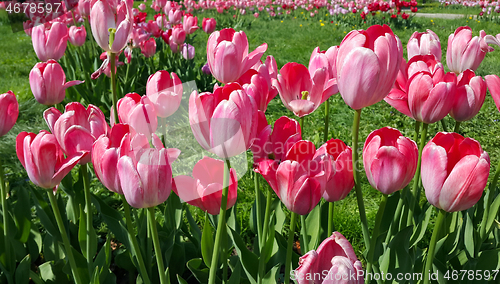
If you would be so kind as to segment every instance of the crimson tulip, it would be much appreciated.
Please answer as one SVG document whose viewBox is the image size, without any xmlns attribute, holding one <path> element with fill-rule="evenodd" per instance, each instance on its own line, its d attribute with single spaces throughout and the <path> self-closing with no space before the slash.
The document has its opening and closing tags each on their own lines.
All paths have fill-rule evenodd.
<svg viewBox="0 0 500 284">
<path fill-rule="evenodd" d="M 466 25 L 461 27 L 457 28 L 455 32 L 449 36 L 448 41 L 447 55 L 446 58 L 448 68 L 454 73 L 459 74 L 468 69 L 475 71 L 477 69 L 484 58 L 487 52 L 492 51 L 485 41 L 486 34 L 484 30 L 480 30 L 480 36 L 472 37 L 472 29 Z"/>
<path fill-rule="evenodd" d="M 389 127 L 385 127 L 374 131 L 369 135 L 365 142 L 363 150 L 363 162 L 367 177 L 372 187 L 384 194 L 388 195 L 403 188 L 409 184 L 415 174 L 417 167 L 418 155 L 418 151 L 416 143 L 410 139 L 403 136 L 399 130 Z"/>
<path fill-rule="evenodd" d="M 58 22 L 53 22 L 49 30 L 43 25 L 38 25 L 32 29 L 32 37 L 33 47 L 37 56 L 40 60 L 44 62 L 50 59 L 58 60 L 61 59 L 65 52 L 67 46 L 68 34 L 68 29 L 66 24 Z"/>
<path fill-rule="evenodd" d="M 373 25 L 366 30 L 355 30 L 346 35 L 339 47 L 336 64 L 338 89 L 347 105 L 356 110 L 372 105 L 384 99 L 391 89 L 396 79 L 402 59 L 403 52 L 401 43 L 399 39 L 388 26 Z"/>
<path fill-rule="evenodd" d="M 325 192 L 323 193 L 323 197 L 326 201 L 331 202 L 339 201 L 345 198 L 350 192 L 354 186 L 354 178 L 352 164 L 352 149 L 339 139 L 330 139 L 317 150 L 322 151 L 330 155 L 332 162 L 332 173 L 326 184 Z"/>
<path fill-rule="evenodd" d="M 80 84 L 84 82 L 78 80 L 66 82 L 66 77 L 64 71 L 57 61 L 51 59 L 46 62 L 37 63 L 30 72 L 29 76 L 30 86 L 35 99 L 41 104 L 49 106 L 61 103 L 65 97 L 65 90 L 70 87 Z"/>
<path fill-rule="evenodd" d="M 469 69 L 467 69 L 458 76 L 458 82 L 455 94 L 455 98 L 452 109 L 449 114 L 457 121 L 466 121 L 472 119 L 480 110 L 485 100 L 487 88 L 484 79 L 480 76 L 475 76 L 475 73 Z"/>
<path fill-rule="evenodd" d="M 267 49 L 267 45 L 265 42 L 250 53 L 248 53 L 248 41 L 246 35 L 243 31 L 237 32 L 233 29 L 223 29 L 223 30 L 212 33 L 208 39 L 207 48 L 207 59 L 212 75 L 219 81 L 225 84 L 232 82 L 236 82 L 240 77 L 259 61 L 262 55 Z"/>
<path fill-rule="evenodd" d="M 86 159 L 89 155 L 88 151 L 82 151 L 71 153 L 65 158 L 62 150 L 55 136 L 47 131 L 43 130 L 38 134 L 22 132 L 16 137 L 16 151 L 18 159 L 26 170 L 31 181 L 38 186 L 47 189 L 56 189 L 62 180 L 73 168 L 73 167 L 83 159 Z"/>
<path fill-rule="evenodd" d="M 140 44 L 141 49 L 141 53 L 147 58 L 154 56 L 154 55 L 156 52 L 156 42 L 154 38 L 151 38 L 145 41 Z"/>
<path fill-rule="evenodd" d="M 415 31 L 410 38 L 407 45 L 408 57 L 409 61 L 413 57 L 417 55 L 428 55 L 430 54 L 435 56 L 438 61 L 441 61 L 442 54 L 441 45 L 439 38 L 432 30 L 428 29 L 427 28 L 426 32 L 421 32 Z"/>
<path fill-rule="evenodd" d="M 333 232 L 332 236 L 328 237 L 322 242 L 316 251 L 313 250 L 299 258 L 299 267 L 294 271 L 293 275 L 297 284 L 317 284 L 340 283 L 360 284 L 364 283 L 363 270 L 361 262 L 358 259 L 349 241 L 339 232 Z"/>
<path fill-rule="evenodd" d="M 432 139 L 428 143 L 423 149 L 421 169 L 422 175 L 422 183 L 429 203 L 440 209 L 449 212 L 461 211 L 468 209 L 478 202 L 486 185 L 490 169 L 490 159 L 488 154 L 484 151 L 479 143 L 475 140 L 470 138 L 466 138 L 456 133 L 448 133 L 440 132 Z"/>
<path fill-rule="evenodd" d="M 183 86 L 181 81 L 175 73 L 170 73 L 164 70 L 161 70 L 149 76 L 146 86 L 146 95 L 154 105 L 157 116 L 164 118 L 168 117 L 177 111 L 181 103 L 183 91 Z"/>
<path fill-rule="evenodd" d="M 215 159 L 209 157 L 205 157 L 197 162 L 193 169 L 193 177 L 182 175 L 176 176 L 174 179 L 175 183 L 174 192 L 184 201 L 212 215 L 218 215 L 220 212 L 220 206 L 222 195 L 223 183 L 224 161 Z M 235 170 L 231 168 L 230 174 L 227 203 L 227 209 L 229 209 L 235 204 L 237 196 L 237 179 Z"/>
<path fill-rule="evenodd" d="M 216 28 L 216 20 L 213 18 L 203 18 L 202 24 L 202 28 L 205 33 L 210 34 L 214 32 Z"/>
<path fill-rule="evenodd" d="M 0 137 L 1 137 L 8 133 L 12 128 L 16 122 L 19 114 L 19 105 L 15 95 L 12 91 L 7 91 L 9 92 L 0 95 Z"/>
</svg>

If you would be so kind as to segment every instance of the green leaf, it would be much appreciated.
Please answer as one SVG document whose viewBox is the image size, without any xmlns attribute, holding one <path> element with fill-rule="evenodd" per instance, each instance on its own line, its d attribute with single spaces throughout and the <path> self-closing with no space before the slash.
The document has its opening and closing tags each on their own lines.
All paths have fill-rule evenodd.
<svg viewBox="0 0 500 284">
<path fill-rule="evenodd" d="M 200 229 L 199 227 L 192 216 L 191 212 L 190 212 L 189 208 L 186 208 L 185 213 L 186 211 L 186 217 L 187 217 L 190 229 L 190 231 L 193 237 L 200 243 L 202 238 L 202 234 Z"/>
<path fill-rule="evenodd" d="M 273 209 L 276 213 L 276 230 L 278 233 L 282 233 L 284 224 L 286 220 L 286 215 L 282 208 L 281 204 L 282 204 L 280 200 L 277 197 L 273 202 L 272 207 Z"/>
<path fill-rule="evenodd" d="M 127 248 L 131 247 L 129 241 L 128 232 L 124 223 L 123 216 L 115 209 L 106 204 L 103 200 L 96 196 L 92 194 L 92 202 L 97 209 L 101 214 L 101 215 L 111 231 L 119 241 L 123 243 Z"/>
<path fill-rule="evenodd" d="M 33 271 L 30 270 L 29 273 L 29 277 L 32 281 L 33 282 L 36 284 L 43 284 L 45 283 L 41 280 L 40 276 Z"/>
<path fill-rule="evenodd" d="M 92 226 L 90 232 L 87 231 L 86 220 L 86 214 L 83 209 L 81 205 L 80 206 L 80 215 L 78 235 L 78 239 L 83 256 L 87 259 L 92 258 L 92 260 L 95 255 L 97 250 L 97 236 L 93 227 Z M 87 238 L 90 238 L 90 256 L 87 256 Z"/>
<path fill-rule="evenodd" d="M 416 245 L 424 236 L 431 217 L 432 215 L 433 210 L 433 206 L 429 206 L 425 212 L 425 217 L 423 221 L 418 223 L 411 237 L 410 242 L 410 247 L 412 247 Z"/>
<path fill-rule="evenodd" d="M 414 261 L 409 255 L 409 243 L 413 227 L 414 226 L 409 226 L 397 233 L 392 240 L 385 249 L 383 254 L 380 259 L 380 271 L 393 273 L 394 276 L 399 272 L 407 272 L 411 270 Z"/>
<path fill-rule="evenodd" d="M 199 283 L 208 283 L 209 275 L 209 269 L 206 267 L 202 267 L 203 261 L 203 260 L 199 258 L 195 258 L 190 260 L 185 264 L 192 273 L 193 273 L 194 277 L 198 280 Z"/>
<path fill-rule="evenodd" d="M 201 246 L 201 248 L 203 260 L 206 266 L 210 268 L 212 259 L 212 255 L 214 250 L 214 245 L 213 230 L 208 217 L 207 218 L 207 214 L 205 214 L 206 218 L 205 219 L 205 224 L 203 230 Z"/>
<path fill-rule="evenodd" d="M 48 233 L 57 238 L 62 240 L 60 236 L 60 233 L 56 225 L 55 219 L 49 204 L 46 202 L 38 191 L 32 188 L 32 197 L 36 209 L 37 215 L 40 220 L 40 222 Z"/>
<path fill-rule="evenodd" d="M 276 264 L 264 277 L 262 283 L 265 284 L 273 284 L 278 283 L 278 273 L 279 269 L 281 266 L 280 264 Z"/>
<path fill-rule="evenodd" d="M 480 252 L 477 259 L 477 263 L 476 267 L 484 271 L 487 270 L 498 270 L 500 267 L 500 248 L 496 248 L 498 249 L 484 251 Z"/>
<path fill-rule="evenodd" d="M 187 284 L 189 283 L 180 276 L 181 275 L 176 275 L 178 280 L 179 284 Z"/>
<path fill-rule="evenodd" d="M 183 206 L 179 198 L 173 191 L 167 201 L 164 214 L 165 220 L 165 226 L 169 231 L 174 230 L 179 230 L 182 221 L 183 213 Z"/>
<path fill-rule="evenodd" d="M 17 230 L 16 238 L 22 243 L 26 243 L 29 237 L 31 228 L 31 207 L 26 205 L 30 205 L 29 196 L 29 192 L 24 188 L 20 188 L 17 193 L 17 201 L 14 207 L 14 213 L 13 215 L 15 219 Z"/>
<path fill-rule="evenodd" d="M 500 193 L 494 200 L 492 204 L 490 206 L 490 211 L 486 213 L 488 213 L 486 225 L 486 235 L 488 235 L 492 228 L 494 222 L 498 215 L 498 212 L 500 208 Z"/>
<path fill-rule="evenodd" d="M 258 267 L 258 257 L 252 252 L 248 250 L 244 242 L 242 241 L 240 236 L 232 229 L 228 227 L 228 231 L 233 242 L 238 255 L 239 255 L 243 268 L 249 280 L 252 284 L 257 283 Z"/>
<path fill-rule="evenodd" d="M 316 249 L 319 244 L 319 237 L 320 233 L 319 230 L 321 227 L 321 218 L 320 214 L 321 208 L 320 206 L 315 206 L 313 210 L 310 212 L 306 218 L 306 227 L 308 232 L 305 233 L 309 234 L 310 233 L 309 243 L 307 247 L 311 250 Z"/>
<path fill-rule="evenodd" d="M 466 217 L 466 221 L 464 235 L 464 240 L 466 251 L 468 252 L 469 256 L 473 257 L 475 256 L 474 239 L 474 227 L 472 221 L 469 214 L 467 212 Z"/>
<path fill-rule="evenodd" d="M 228 281 L 228 284 L 240 284 L 241 282 L 241 263 L 238 259 L 236 266 L 232 269 L 232 271 L 231 275 Z M 221 280 L 217 278 L 216 277 L 216 282 Z"/>
<path fill-rule="evenodd" d="M 15 283 L 18 284 L 25 284 L 29 283 L 29 274 L 31 263 L 31 259 L 30 255 L 26 255 L 21 261 L 18 266 L 15 272 Z"/>
</svg>

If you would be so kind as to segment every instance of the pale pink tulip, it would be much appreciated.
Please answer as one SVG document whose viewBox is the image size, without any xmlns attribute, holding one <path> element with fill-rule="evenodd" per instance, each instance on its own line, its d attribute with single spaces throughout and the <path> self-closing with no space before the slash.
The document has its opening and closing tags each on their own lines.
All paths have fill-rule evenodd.
<svg viewBox="0 0 500 284">
<path fill-rule="evenodd" d="M 500 111 L 500 78 L 496 75 L 488 75 L 484 77 L 487 85 L 487 87 L 493 99 L 498 110 Z"/>
<path fill-rule="evenodd" d="M 460 211 L 468 209 L 478 202 L 486 185 L 490 169 L 490 159 L 488 155 L 476 140 L 470 138 L 466 138 L 456 133 L 446 133 L 440 132 L 432 139 L 428 143 L 423 149 L 421 169 L 422 173 L 422 183 L 429 203 L 440 209 L 450 212 Z"/>
<path fill-rule="evenodd" d="M 68 38 L 70 43 L 75 46 L 81 46 L 85 43 L 87 34 L 84 26 L 76 27 L 78 26 L 71 26 L 69 29 L 69 38 Z"/>
<path fill-rule="evenodd" d="M 431 30 L 427 28 L 426 32 L 421 32 L 415 31 L 410 38 L 408 42 L 407 48 L 408 54 L 408 60 L 417 55 L 428 55 L 430 54 L 435 56 L 438 61 L 441 61 L 442 54 L 440 41 L 438 36 Z"/>
<path fill-rule="evenodd" d="M 97 0 L 92 7 L 90 18 L 91 29 L 94 37 L 99 46 L 107 52 L 117 53 L 124 49 L 127 43 L 128 38 L 132 30 L 133 24 L 133 20 L 131 12 L 132 4 L 133 4 L 131 0 L 119 0 L 118 3 L 112 3 L 112 0 Z M 114 33 L 112 43 L 110 37 L 112 30 Z"/>
<path fill-rule="evenodd" d="M 449 114 L 457 121 L 466 121 L 472 119 L 480 110 L 485 100 L 487 88 L 484 79 L 480 76 L 475 76 L 475 73 L 469 69 L 467 69 L 458 76 L 458 81 L 453 106 Z"/>
<path fill-rule="evenodd" d="M 475 71 L 477 69 L 484 58 L 487 52 L 492 51 L 485 41 L 486 34 L 484 30 L 480 30 L 480 36 L 472 37 L 472 32 L 471 28 L 467 26 L 463 26 L 456 29 L 454 33 L 449 36 L 448 41 L 448 45 L 446 59 L 448 68 L 454 73 L 459 74 L 468 69 Z"/>
<path fill-rule="evenodd" d="M 168 117 L 177 111 L 180 105 L 182 99 L 183 87 L 182 82 L 174 72 L 170 73 L 164 70 L 160 70 L 149 77 L 146 86 L 146 95 L 154 105 L 157 116 L 164 118 Z"/>
<path fill-rule="evenodd" d="M 198 20 L 196 16 L 193 16 L 189 14 L 185 14 L 183 18 L 183 28 L 187 35 L 189 35 L 195 32 L 199 27 L 197 26 Z"/>
<path fill-rule="evenodd" d="M 172 34 L 169 40 L 172 42 L 177 43 L 175 44 L 179 45 L 183 44 L 186 38 L 186 33 L 182 26 L 178 25 L 179 26 L 175 26 L 172 30 Z"/>
<path fill-rule="evenodd" d="M 8 133 L 12 128 L 16 122 L 19 114 L 19 105 L 15 95 L 12 91 L 7 91 L 9 92 L 0 95 L 0 137 L 1 137 Z"/>
<path fill-rule="evenodd" d="M 339 47 L 336 64 L 337 74 L 337 82 L 339 91 L 347 105 L 356 110 L 372 105 L 384 99 L 391 89 L 396 79 L 401 64 L 403 51 L 401 43 L 399 39 L 386 24 L 383 26 L 376 25 L 369 27 L 366 31 L 358 30 L 352 31 L 344 38 Z"/>
<path fill-rule="evenodd" d="M 151 135 L 156 132 L 158 125 L 157 115 L 155 110 L 155 106 L 151 101 L 149 97 L 145 95 L 142 97 L 136 93 L 129 93 L 117 102 L 118 116 L 120 122 L 130 125 L 132 134 L 138 133 L 143 134 L 149 139 L 151 139 Z M 111 123 L 114 124 L 114 109 L 111 114 L 112 119 Z"/>
<path fill-rule="evenodd" d="M 62 23 L 58 22 L 53 22 L 49 30 L 43 25 L 38 25 L 32 29 L 32 37 L 33 47 L 37 56 L 40 60 L 44 62 L 50 59 L 58 60 L 61 59 L 65 52 L 67 46 L 68 34 L 68 29 L 66 25 Z"/>
<path fill-rule="evenodd" d="M 184 43 L 182 46 L 182 52 L 181 52 L 184 59 L 189 60 L 193 59 L 195 55 L 195 50 L 194 46 L 193 46 L 189 44 Z"/>
<path fill-rule="evenodd" d="M 172 26 L 174 26 L 181 23 L 182 19 L 182 13 L 181 11 L 176 9 L 173 9 L 169 11 L 168 14 L 169 21 Z"/>
</svg>

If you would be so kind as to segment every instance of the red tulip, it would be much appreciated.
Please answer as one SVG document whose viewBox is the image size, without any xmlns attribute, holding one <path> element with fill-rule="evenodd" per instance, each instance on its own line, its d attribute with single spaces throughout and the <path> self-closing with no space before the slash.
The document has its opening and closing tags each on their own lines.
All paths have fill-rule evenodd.
<svg viewBox="0 0 500 284">
<path fill-rule="evenodd" d="M 81 159 L 85 159 L 89 156 L 87 151 L 74 152 L 65 158 L 63 153 L 54 135 L 42 129 L 38 135 L 33 133 L 21 132 L 16 139 L 16 152 L 19 160 L 26 170 L 31 181 L 38 186 L 47 189 L 56 189 L 62 180 Z"/>
<path fill-rule="evenodd" d="M 12 91 L 7 91 L 9 92 L 0 95 L 0 137 L 1 137 L 8 133 L 12 128 L 16 122 L 19 114 L 19 105 L 15 95 Z"/>
<path fill-rule="evenodd" d="M 407 46 L 408 56 L 409 61 L 413 57 L 417 55 L 428 55 L 430 54 L 435 56 L 438 61 L 441 61 L 442 54 L 440 41 L 438 36 L 431 30 L 427 28 L 426 32 L 421 32 L 415 31 L 410 38 Z"/>
<path fill-rule="evenodd" d="M 421 166 L 422 176 L 422 183 L 429 203 L 440 209 L 450 212 L 460 211 L 468 209 L 478 202 L 486 185 L 490 169 L 490 159 L 487 153 L 483 150 L 478 142 L 473 139 L 464 137 L 456 133 L 447 133 L 439 132 L 424 148 L 422 154 L 422 162 Z"/>
<path fill-rule="evenodd" d="M 471 28 L 467 26 L 463 26 L 456 29 L 454 33 L 449 36 L 448 41 L 447 55 L 446 58 L 448 68 L 453 72 L 459 74 L 468 69 L 475 71 L 477 69 L 484 58 L 487 52 L 492 51 L 485 41 L 486 33 L 482 29 L 479 36 L 472 37 L 472 32 Z"/>
<path fill-rule="evenodd" d="M 216 28 L 216 20 L 213 18 L 203 18 L 202 24 L 202 28 L 205 33 L 210 34 L 214 32 Z"/>
<path fill-rule="evenodd" d="M 183 28 L 187 35 L 194 33 L 199 27 L 197 25 L 198 21 L 197 17 L 190 15 L 184 15 L 183 22 Z"/>
<path fill-rule="evenodd" d="M 69 38 L 68 38 L 70 43 L 75 46 L 81 46 L 85 43 L 87 34 L 84 26 L 76 27 L 78 26 L 71 26 L 69 29 Z"/>
<path fill-rule="evenodd" d="M 68 34 L 68 29 L 66 25 L 62 23 L 58 22 L 53 22 L 51 28 L 47 30 L 45 25 L 38 25 L 32 29 L 32 37 L 33 47 L 37 56 L 40 60 L 44 62 L 50 59 L 59 60 L 64 54 L 67 46 Z"/>
<path fill-rule="evenodd" d="M 65 90 L 70 87 L 84 82 L 78 80 L 66 82 L 66 77 L 62 68 L 57 61 L 51 59 L 47 62 L 41 62 L 36 64 L 30 72 L 29 76 L 30 86 L 35 99 L 41 104 L 49 106 L 61 103 L 65 97 Z"/>
<path fill-rule="evenodd" d="M 164 118 L 168 117 L 177 111 L 180 105 L 182 99 L 183 87 L 182 82 L 174 72 L 170 73 L 164 70 L 160 70 L 154 74 L 149 76 L 146 86 L 146 95 L 154 105 L 157 116 Z"/>
<path fill-rule="evenodd" d="M 283 104 L 297 116 L 302 117 L 309 114 L 315 110 L 332 95 L 337 91 L 335 79 L 329 79 L 329 74 L 327 68 L 320 68 L 314 71 L 313 75 L 311 76 L 308 69 L 304 65 L 291 62 L 284 65 L 280 71 L 277 80 L 273 80 L 273 84 L 277 89 Z"/>
<path fill-rule="evenodd" d="M 128 0 L 120 0 L 117 5 L 110 0 L 97 0 L 93 5 L 91 10 L 90 21 L 92 33 L 96 41 L 101 48 L 108 52 L 117 53 L 124 49 L 127 43 L 128 38 L 132 30 L 133 22 L 131 11 L 132 7 L 132 1 Z M 114 29 L 114 39 L 110 42 L 110 34 Z"/>
<path fill-rule="evenodd" d="M 249 54 L 248 51 L 248 41 L 245 32 L 236 32 L 232 29 L 223 29 L 223 30 L 212 33 L 208 39 L 207 48 L 207 59 L 212 75 L 219 81 L 225 84 L 232 82 L 236 82 L 241 76 L 260 60 L 261 56 L 267 49 L 267 44 L 265 43 L 261 45 Z"/>
<path fill-rule="evenodd" d="M 189 102 L 189 118 L 192 131 L 199 144 L 205 149 L 215 154 L 219 157 L 225 159 L 241 154 L 250 147 L 256 135 L 257 127 L 258 110 L 252 97 L 246 94 L 239 84 L 233 83 L 222 87 L 214 86 L 214 94 L 207 92 L 199 94 L 195 91 L 191 94 Z"/>
<path fill-rule="evenodd" d="M 174 179 L 175 183 L 174 192 L 184 201 L 212 215 L 218 215 L 220 212 L 220 206 L 222 194 L 223 184 L 224 161 L 205 157 L 197 162 L 193 169 L 193 177 L 182 175 L 176 176 Z M 235 170 L 230 168 L 230 179 L 228 193 L 227 209 L 229 209 L 235 204 L 237 196 L 237 180 Z"/>
<path fill-rule="evenodd" d="M 156 131 L 158 124 L 157 115 L 155 110 L 155 106 L 147 95 L 141 97 L 141 96 L 136 93 L 128 93 L 124 98 L 120 99 L 117 103 L 119 122 L 127 124 L 133 127 L 131 131 L 133 134 L 137 133 L 144 134 L 150 140 L 152 135 Z M 111 115 L 111 123 L 114 124 L 114 115 Z"/>
<path fill-rule="evenodd" d="M 475 76 L 475 73 L 469 69 L 467 69 L 458 76 L 458 82 L 455 94 L 455 99 L 449 115 L 457 121 L 466 121 L 472 119 L 480 110 L 485 100 L 487 88 L 486 87 L 486 83 L 481 76 Z"/>
<path fill-rule="evenodd" d="M 154 56 L 154 55 L 156 52 L 156 42 L 154 38 L 151 38 L 141 43 L 140 48 L 141 46 L 141 53 L 147 58 Z"/>
<path fill-rule="evenodd" d="M 352 165 L 352 149 L 339 139 L 330 139 L 317 150 L 322 151 L 330 155 L 332 162 L 332 172 L 331 176 L 327 182 L 323 197 L 326 201 L 331 202 L 342 200 L 347 196 L 354 186 L 354 179 Z"/>
<path fill-rule="evenodd" d="M 299 259 L 299 266 L 294 272 L 294 278 L 298 284 L 320 284 L 339 283 L 360 284 L 364 283 L 362 264 L 358 259 L 350 243 L 343 235 L 338 232 L 333 232 L 333 234 L 322 242 L 316 251 L 312 250 Z"/>
<path fill-rule="evenodd" d="M 73 102 L 66 105 L 64 114 L 55 108 L 49 108 L 44 113 L 44 118 L 51 131 L 54 135 L 61 148 L 68 157 L 80 152 L 91 152 L 93 144 L 97 138 L 104 134 L 108 134 L 110 130 L 103 113 L 99 108 L 93 105 L 89 105 L 87 109 L 81 104 L 77 102 Z M 85 164 L 91 161 L 91 156 L 89 155 L 80 160 L 79 164 Z"/>
<path fill-rule="evenodd" d="M 415 174 L 417 167 L 418 155 L 418 151 L 416 143 L 410 139 L 405 137 L 396 129 L 388 127 L 384 127 L 371 133 L 366 140 L 363 149 L 363 162 L 367 177 L 372 187 L 384 194 L 388 195 L 403 188 L 409 184 Z"/>
<path fill-rule="evenodd" d="M 352 31 L 344 38 L 339 47 L 336 66 L 337 70 L 337 82 L 339 91 L 347 105 L 356 110 L 372 105 L 384 99 L 391 89 L 396 79 L 401 64 L 403 51 L 401 43 L 399 39 L 386 24 L 383 26 L 375 25 L 365 30 L 358 30 Z"/>
</svg>

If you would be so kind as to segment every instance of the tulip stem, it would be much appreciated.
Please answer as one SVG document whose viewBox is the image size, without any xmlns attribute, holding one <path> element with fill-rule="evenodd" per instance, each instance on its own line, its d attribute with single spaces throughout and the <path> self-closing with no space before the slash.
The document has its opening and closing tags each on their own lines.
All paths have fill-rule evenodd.
<svg viewBox="0 0 500 284">
<path fill-rule="evenodd" d="M 143 260 L 141 251 L 135 236 L 135 232 L 131 217 L 130 207 L 125 198 L 124 194 L 119 194 L 123 204 L 126 222 L 128 234 L 132 247 L 135 252 L 137 259 L 138 264 L 142 279 L 144 284 L 149 284 L 151 283 Z"/>
<path fill-rule="evenodd" d="M 287 248 L 286 260 L 285 265 L 285 272 L 284 276 L 285 280 L 285 284 L 289 284 L 290 282 L 290 276 L 292 261 L 292 257 L 294 238 L 295 224 L 297 220 L 297 213 L 291 212 L 290 228 L 289 233 Z"/>
<path fill-rule="evenodd" d="M 328 140 L 329 126 L 329 102 L 330 98 L 328 98 L 325 102 L 325 111 L 324 122 L 325 126 L 324 131 L 324 140 L 325 144 Z"/>
<path fill-rule="evenodd" d="M 254 174 L 254 183 L 256 199 L 256 206 L 255 208 L 256 212 L 257 226 L 258 236 L 259 252 L 261 252 L 262 248 L 265 238 L 262 231 L 263 231 L 262 218 L 261 209 L 260 211 L 262 201 L 261 198 L 261 193 L 259 187 L 259 179 L 258 175 L 255 171 Z"/>
<path fill-rule="evenodd" d="M 229 159 L 226 159 L 225 162 L 223 184 L 220 212 L 218 221 L 214 248 L 213 252 L 209 276 L 209 284 L 215 284 L 217 270 L 218 268 L 218 261 L 219 253 L 221 245 L 222 235 L 225 231 L 226 225 L 226 214 L 228 194 L 229 181 L 230 169 L 230 164 Z M 227 261 L 227 255 L 223 255 L 222 261 L 225 262 Z"/>
<path fill-rule="evenodd" d="M 428 123 L 423 123 L 421 137 L 418 149 L 419 153 L 417 167 L 412 191 L 413 197 L 410 202 L 409 212 L 407 222 L 407 226 L 411 225 L 413 221 L 414 209 L 415 205 L 418 204 L 418 201 L 420 197 L 420 192 L 419 183 L 421 176 L 421 160 L 422 152 L 425 142 L 426 144 L 426 139 L 428 127 Z"/>
<path fill-rule="evenodd" d="M 76 262 L 74 258 L 71 245 L 68 237 L 66 233 L 66 229 L 59 210 L 56 198 L 52 190 L 48 190 L 47 192 L 57 224 L 62 237 L 66 252 L 67 257 L 68 257 L 72 273 L 76 284 L 80 284 L 82 283 L 78 274 Z"/>
<path fill-rule="evenodd" d="M 401 195 L 399 200 L 397 206 L 394 216 L 394 217 L 391 221 L 388 232 L 386 236 L 385 243 L 389 243 L 391 236 L 395 234 L 397 229 L 399 229 L 399 222 L 404 201 L 406 194 L 409 190 L 409 189 L 408 185 L 401 191 Z"/>
<path fill-rule="evenodd" d="M 500 161 L 498 165 L 492 181 L 490 185 L 490 190 L 494 191 L 495 189 L 496 191 L 496 187 L 498 180 L 498 179 L 500 175 Z"/>
<path fill-rule="evenodd" d="M 445 122 L 445 118 L 442 118 L 444 119 L 440 119 L 442 120 L 440 121 L 443 128 L 443 130 L 444 132 L 448 132 L 448 130 Z"/>
<path fill-rule="evenodd" d="M 370 249 L 369 247 L 370 243 L 370 239 L 367 220 L 366 215 L 361 187 L 360 180 L 359 172 L 357 168 L 358 158 L 358 138 L 359 126 L 362 108 L 355 111 L 353 123 L 352 136 L 352 155 L 353 169 L 355 185 L 356 195 L 360 216 L 361 223 L 364 242 L 367 247 L 366 249 Z"/>
<path fill-rule="evenodd" d="M 446 211 L 442 210 L 440 210 L 435 224 L 434 229 L 429 246 L 429 248 L 423 273 L 423 283 L 426 284 L 430 283 L 430 271 L 432 268 L 433 260 L 438 236 L 441 228 L 446 216 Z"/>
<path fill-rule="evenodd" d="M 80 168 L 84 186 L 85 203 L 86 221 L 86 231 L 87 236 L 86 241 L 86 248 L 87 264 L 89 273 L 93 272 L 93 257 L 91 254 L 91 233 L 90 233 L 93 228 L 92 211 L 91 203 L 90 186 L 90 180 L 89 180 L 87 164 L 83 164 Z"/>
<path fill-rule="evenodd" d="M 301 234 L 303 238 L 303 244 L 301 244 L 301 248 L 303 248 L 303 252 L 308 252 L 309 250 L 309 238 L 307 232 L 306 221 L 306 217 L 305 215 L 301 215 L 300 217 L 301 221 Z"/>
<path fill-rule="evenodd" d="M 368 254 L 367 271 L 366 275 L 371 275 L 372 270 L 374 261 L 374 257 L 376 242 L 379 234 L 380 226 L 384 213 L 388 198 L 388 195 L 384 194 L 383 193 L 381 204 L 380 202 L 379 209 L 376 216 L 375 225 L 371 239 L 370 249 L 369 250 Z M 367 283 L 369 283 L 369 277 Z"/>
<path fill-rule="evenodd" d="M 0 159 L 0 187 L 1 201 L 3 221 L 5 251 L 6 255 L 5 260 L 5 267 L 10 270 L 11 256 L 10 234 L 8 222 L 8 218 L 9 212 L 8 214 L 7 204 L 6 200 L 8 195 L 7 190 L 5 183 L 3 165 Z M 9 283 L 12 283 L 12 280 L 9 280 Z"/>
<path fill-rule="evenodd" d="M 109 51 L 108 56 L 109 54 L 110 64 L 111 82 L 112 100 L 114 111 L 114 117 L 115 123 L 120 123 L 119 121 L 118 114 L 117 103 L 118 97 L 117 99 L 116 81 L 115 62 L 116 58 L 116 54 Z"/>
<path fill-rule="evenodd" d="M 268 248 L 264 245 L 267 243 L 269 228 L 270 217 L 272 200 L 272 192 L 271 190 L 267 190 L 266 205 L 265 211 L 264 222 L 263 233 L 262 238 L 264 246 L 261 250 L 260 256 L 259 259 L 259 270 L 258 284 L 262 283 L 264 276 L 265 271 L 264 271 L 266 259 L 264 258 L 266 257 Z"/>
<path fill-rule="evenodd" d="M 459 131 L 461 123 L 460 121 L 456 121 L 455 124 L 454 131 L 455 133 L 459 133 Z"/>
<path fill-rule="evenodd" d="M 155 211 L 154 207 L 149 207 L 148 210 L 149 218 L 151 227 L 151 233 L 153 241 L 156 259 L 157 261 L 159 275 L 161 284 L 165 284 L 168 283 L 166 277 L 164 265 L 163 260 L 162 253 L 158 236 L 157 228 L 156 224 Z"/>
<path fill-rule="evenodd" d="M 334 202 L 329 202 L 328 220 L 328 232 L 327 237 L 331 236 L 333 232 L 334 228 L 334 224 L 333 220 L 334 216 Z"/>
</svg>

